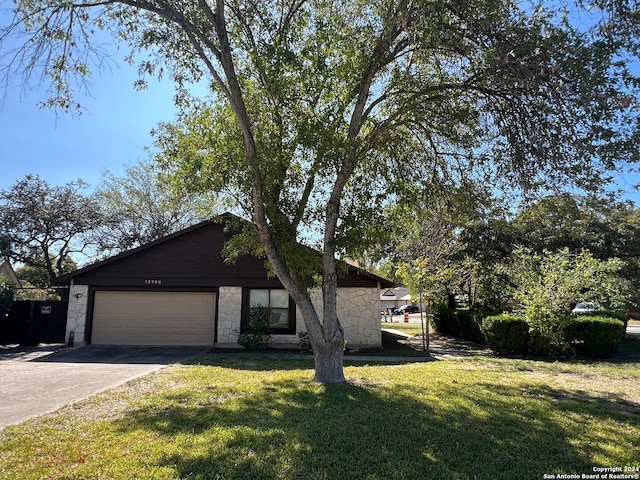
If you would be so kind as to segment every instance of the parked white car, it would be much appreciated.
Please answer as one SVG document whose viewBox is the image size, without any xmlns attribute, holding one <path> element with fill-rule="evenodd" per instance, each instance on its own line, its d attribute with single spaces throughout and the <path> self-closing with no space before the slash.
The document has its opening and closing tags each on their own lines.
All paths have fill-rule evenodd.
<svg viewBox="0 0 640 480">
<path fill-rule="evenodd" d="M 593 312 L 599 310 L 599 308 L 597 304 L 593 302 L 578 302 L 572 311 L 572 314 L 576 314 L 587 313 Z"/>
</svg>

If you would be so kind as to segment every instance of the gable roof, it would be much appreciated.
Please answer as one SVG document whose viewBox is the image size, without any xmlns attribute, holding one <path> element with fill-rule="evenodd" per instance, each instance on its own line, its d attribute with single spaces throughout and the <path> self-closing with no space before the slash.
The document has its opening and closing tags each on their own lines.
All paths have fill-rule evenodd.
<svg viewBox="0 0 640 480">
<path fill-rule="evenodd" d="M 408 288 L 403 286 L 399 286 L 385 291 L 380 295 L 381 300 L 393 301 L 404 300 L 410 299 L 410 295 L 408 295 Z"/>
<path fill-rule="evenodd" d="M 106 282 L 105 275 L 111 277 L 114 283 L 117 276 L 130 286 L 139 285 L 140 279 L 124 278 L 127 263 L 129 269 L 139 270 L 141 275 L 147 273 L 152 276 L 157 272 L 163 272 L 168 276 L 170 268 L 182 270 L 183 277 L 190 276 L 189 285 L 207 287 L 223 285 L 239 285 L 254 284 L 257 276 L 266 287 L 281 283 L 277 279 L 267 278 L 264 260 L 248 255 L 240 257 L 234 265 L 225 264 L 220 253 L 223 243 L 232 236 L 224 231 L 225 223 L 229 221 L 247 222 L 231 213 L 225 213 L 213 220 L 204 221 L 190 227 L 58 277 L 54 284 L 68 284 L 75 279 L 77 283 L 96 284 L 97 281 Z M 383 278 L 347 263 L 347 275 L 338 282 L 345 286 L 360 286 L 364 280 L 378 283 L 384 288 L 393 287 L 393 283 Z M 179 282 L 187 282 L 186 278 L 179 279 L 177 273 L 172 280 L 175 286 L 185 286 Z M 196 269 L 198 278 L 193 278 Z M 104 278 L 97 278 L 100 274 Z"/>
<path fill-rule="evenodd" d="M 23 288 L 20 280 L 11 265 L 6 259 L 0 258 L 0 276 L 5 278 L 17 288 Z"/>
</svg>

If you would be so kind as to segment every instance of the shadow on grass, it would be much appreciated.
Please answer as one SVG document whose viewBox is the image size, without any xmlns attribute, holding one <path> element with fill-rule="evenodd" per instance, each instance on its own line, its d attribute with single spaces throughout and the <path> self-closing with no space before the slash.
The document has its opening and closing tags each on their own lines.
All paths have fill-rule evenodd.
<svg viewBox="0 0 640 480">
<path fill-rule="evenodd" d="M 335 479 L 416 479 L 420 478 L 537 479 L 548 473 L 591 473 L 597 455 L 603 455 L 611 465 L 629 465 L 628 458 L 616 457 L 616 450 L 600 441 L 608 435 L 627 452 L 635 448 L 637 430 L 619 428 L 621 424 L 640 421 L 640 415 L 617 397 L 604 399 L 537 384 L 512 386 L 481 383 L 463 387 L 455 384 L 440 385 L 436 391 L 439 398 L 430 397 L 430 386 L 394 385 L 345 385 L 323 386 L 292 379 L 276 381 L 251 392 L 216 393 L 215 386 L 201 394 L 169 392 L 157 398 L 152 405 L 134 410 L 116 425 L 123 432 L 150 431 L 165 438 L 169 446 L 158 461 L 161 466 L 173 469 L 179 478 L 269 479 L 274 478 Z"/>
<path fill-rule="evenodd" d="M 629 363 L 640 362 L 640 337 L 631 336 L 627 336 L 621 341 L 618 352 L 614 358 L 609 360 L 618 363 Z"/>
<path fill-rule="evenodd" d="M 180 363 L 186 365 L 216 366 L 238 370 L 259 371 L 281 370 L 285 371 L 306 370 L 314 367 L 314 357 L 310 354 L 288 353 L 284 351 L 258 351 L 256 352 L 219 352 L 206 354 L 194 357 Z M 371 365 L 379 364 L 384 365 L 403 365 L 409 363 L 428 361 L 436 361 L 434 357 L 426 357 L 422 354 L 418 355 L 401 355 L 395 356 L 392 351 L 386 355 L 372 355 L 366 352 L 358 354 L 345 354 L 343 361 L 344 365 L 361 365 L 365 363 Z M 367 360 L 359 359 L 363 354 Z"/>
<path fill-rule="evenodd" d="M 220 353 L 206 354 L 194 357 L 181 363 L 184 365 L 196 365 L 229 368 L 236 370 L 259 371 L 264 371 L 279 370 L 286 371 L 307 370 L 313 367 L 314 361 L 311 355 L 300 358 L 284 355 L 275 355 L 270 352 L 249 352 L 240 354 L 228 353 Z"/>
</svg>

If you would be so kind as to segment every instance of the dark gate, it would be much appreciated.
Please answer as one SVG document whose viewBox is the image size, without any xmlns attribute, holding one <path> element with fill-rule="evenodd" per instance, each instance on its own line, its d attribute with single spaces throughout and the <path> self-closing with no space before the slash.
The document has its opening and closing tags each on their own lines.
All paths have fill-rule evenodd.
<svg viewBox="0 0 640 480">
<path fill-rule="evenodd" d="M 12 304 L 8 316 L 0 319 L 0 344 L 12 344 L 17 343 L 27 346 L 36 346 L 40 343 L 65 343 L 66 319 L 68 301 L 17 301 Z"/>
</svg>

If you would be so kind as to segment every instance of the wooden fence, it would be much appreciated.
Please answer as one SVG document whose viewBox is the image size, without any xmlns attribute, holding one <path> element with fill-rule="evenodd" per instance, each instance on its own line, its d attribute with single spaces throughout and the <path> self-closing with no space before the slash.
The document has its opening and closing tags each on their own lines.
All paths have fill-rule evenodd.
<svg viewBox="0 0 640 480">
<path fill-rule="evenodd" d="M 66 320 L 68 301 L 15 301 L 12 305 L 7 316 L 0 318 L 0 344 L 6 345 L 11 344 L 18 344 L 26 346 L 36 346 L 41 343 L 65 343 Z"/>
</svg>

